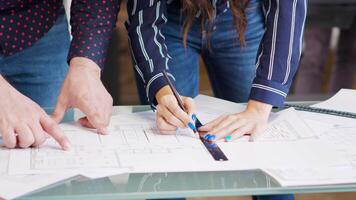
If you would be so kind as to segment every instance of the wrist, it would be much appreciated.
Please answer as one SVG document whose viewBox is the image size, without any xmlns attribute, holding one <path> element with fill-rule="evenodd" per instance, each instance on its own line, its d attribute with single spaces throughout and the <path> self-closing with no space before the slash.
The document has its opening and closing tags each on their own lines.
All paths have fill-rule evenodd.
<svg viewBox="0 0 356 200">
<path fill-rule="evenodd" d="M 167 85 L 163 87 L 159 90 L 158 91 L 155 96 L 156 99 L 159 104 L 161 98 L 164 96 L 168 95 L 172 95 L 173 93 L 171 89 L 171 88 Z"/>
<path fill-rule="evenodd" d="M 6 79 L 2 76 L 0 74 L 0 92 L 4 90 L 9 88 L 10 87 L 12 86 L 6 81 Z"/>
<path fill-rule="evenodd" d="M 8 83 L 6 79 L 2 76 L 0 74 L 0 99 L 8 99 L 19 93 L 12 85 Z"/>
<path fill-rule="evenodd" d="M 272 105 L 265 103 L 254 100 L 249 100 L 247 106 L 246 110 L 257 113 L 258 114 L 264 117 L 264 118 L 268 118 L 269 115 L 272 109 Z"/>
<path fill-rule="evenodd" d="M 88 58 L 82 57 L 75 57 L 70 60 L 70 70 L 79 70 L 87 72 L 93 74 L 98 77 L 100 78 L 101 73 L 101 69 L 100 68 L 95 62 Z"/>
</svg>

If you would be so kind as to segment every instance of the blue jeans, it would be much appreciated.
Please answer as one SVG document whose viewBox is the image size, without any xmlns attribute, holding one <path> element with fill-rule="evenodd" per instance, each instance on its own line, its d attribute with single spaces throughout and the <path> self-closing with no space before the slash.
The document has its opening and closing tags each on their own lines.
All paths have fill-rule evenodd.
<svg viewBox="0 0 356 200">
<path fill-rule="evenodd" d="M 254 196 L 253 195 L 252 200 L 294 200 L 294 195 L 262 195 L 258 196 Z"/>
<path fill-rule="evenodd" d="M 201 56 L 205 64 L 207 70 L 214 94 L 216 97 L 236 102 L 246 102 L 248 99 L 252 82 L 256 71 L 255 63 L 258 49 L 264 33 L 264 17 L 261 5 L 258 0 L 252 0 L 247 10 L 247 17 L 248 25 L 245 33 L 246 39 L 246 46 L 242 47 L 239 42 L 232 15 L 229 9 L 217 15 L 212 25 L 210 37 L 206 37 L 205 34 L 201 34 L 200 18 L 194 22 L 188 34 L 187 41 L 187 47 L 184 49 L 183 41 L 180 11 L 177 6 L 169 5 L 167 7 L 168 22 L 162 31 L 167 45 L 169 54 L 172 58 L 169 62 L 169 70 L 175 76 L 176 80 L 175 86 L 181 95 L 193 97 L 197 96 L 199 92 L 199 56 Z M 147 99 L 143 85 L 139 78 L 137 78 L 140 99 L 143 104 L 147 104 Z"/>
<path fill-rule="evenodd" d="M 68 69 L 67 58 L 70 43 L 70 39 L 67 21 L 64 13 L 59 16 L 55 24 L 45 36 L 44 36 L 32 46 L 23 51 L 10 56 L 4 57 L 0 55 L 0 73 L 11 85 L 24 95 L 31 99 L 42 107 L 54 107 L 62 84 Z"/>
<path fill-rule="evenodd" d="M 252 200 L 294 200 L 294 196 L 292 195 L 261 195 L 259 196 L 254 196 L 253 195 Z M 176 199 L 159 199 L 162 200 L 185 200 L 185 198 L 178 198 Z"/>
</svg>

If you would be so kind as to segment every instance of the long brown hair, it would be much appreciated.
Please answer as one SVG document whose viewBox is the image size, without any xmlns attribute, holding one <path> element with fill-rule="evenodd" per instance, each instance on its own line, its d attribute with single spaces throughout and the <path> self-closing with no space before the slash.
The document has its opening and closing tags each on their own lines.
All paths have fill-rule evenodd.
<svg viewBox="0 0 356 200">
<path fill-rule="evenodd" d="M 183 13 L 185 17 L 183 24 L 183 43 L 186 48 L 187 33 L 188 35 L 189 30 L 192 25 L 196 15 L 200 12 L 201 16 L 201 27 L 204 32 L 204 26 L 207 21 L 210 28 L 212 24 L 214 16 L 214 9 L 211 0 L 182 0 L 182 5 Z M 241 46 L 245 46 L 245 32 L 247 24 L 246 14 L 245 11 L 248 4 L 248 0 L 225 0 L 229 2 L 230 8 L 233 15 L 233 19 L 238 36 Z M 209 38 L 210 34 L 210 30 L 207 31 L 207 37 Z"/>
</svg>

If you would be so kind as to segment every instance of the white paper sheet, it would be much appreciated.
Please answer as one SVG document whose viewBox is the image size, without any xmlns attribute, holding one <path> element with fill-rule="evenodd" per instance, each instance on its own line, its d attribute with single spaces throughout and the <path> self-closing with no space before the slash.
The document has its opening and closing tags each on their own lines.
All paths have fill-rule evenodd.
<svg viewBox="0 0 356 200">
<path fill-rule="evenodd" d="M 60 150 L 55 142 L 50 139 L 41 148 L 23 149 L 17 149 L 11 150 L 9 174 L 28 174 L 51 173 L 59 170 L 64 171 L 75 171 L 86 176 L 93 177 L 90 173 L 95 174 L 94 177 L 100 176 L 102 169 L 105 175 L 112 172 L 123 173 L 125 167 L 120 159 L 125 159 L 125 156 L 131 157 L 131 155 L 141 155 L 146 156 L 150 153 L 152 160 L 155 154 L 161 156 L 171 156 L 178 153 L 183 149 L 184 151 L 196 145 L 201 145 L 199 140 L 195 139 L 191 131 L 187 130 L 180 130 L 174 135 L 161 135 L 155 127 L 153 119 L 155 113 L 142 113 L 138 114 L 130 114 L 113 117 L 110 129 L 111 134 L 106 136 L 96 134 L 91 130 L 83 128 L 74 124 L 63 124 L 61 126 L 66 135 L 70 140 L 73 146 L 72 150 L 68 152 Z"/>
<path fill-rule="evenodd" d="M 84 171 L 96 169 L 111 169 L 120 168 L 115 151 L 111 149 L 103 148 L 99 146 L 94 147 L 78 146 L 73 145 L 72 151 L 68 152 L 47 147 L 43 147 L 38 149 L 33 148 L 24 150 L 11 150 L 11 153 L 9 167 L 9 175 L 24 174 L 38 174 L 60 172 L 76 172 L 80 174 Z"/>
<path fill-rule="evenodd" d="M 280 183 L 283 186 L 305 186 L 320 185 L 341 184 L 356 183 L 356 168 L 349 166 L 341 166 L 337 167 L 331 167 L 309 168 L 290 168 L 268 169 L 262 169 Z"/>
<path fill-rule="evenodd" d="M 307 122 L 309 126 L 314 126 L 314 128 L 317 128 L 318 132 L 331 128 L 334 126 L 352 126 L 356 124 L 356 119 L 352 118 L 341 117 L 333 115 L 314 113 L 315 112 L 297 111 L 298 115 L 306 122 Z M 323 126 L 321 125 L 324 124 L 324 128 L 319 126 Z M 315 123 L 311 122 L 312 121 L 316 122 Z"/>
<path fill-rule="evenodd" d="M 273 116 L 269 123 L 265 132 L 259 136 L 254 138 L 254 141 L 295 141 L 309 139 L 317 139 L 318 135 L 307 125 L 293 108 L 290 108 L 285 110 L 281 111 Z"/>
<path fill-rule="evenodd" d="M 57 171 L 76 171 L 80 174 L 89 174 L 89 170 L 95 174 L 100 174 L 100 170 L 104 170 L 109 173 L 118 169 L 118 173 L 131 172 L 156 172 L 191 171 L 211 171 L 255 169 L 262 166 L 275 167 L 287 162 L 283 159 L 289 159 L 288 164 L 307 166 L 317 166 L 330 164 L 330 159 L 333 155 L 332 149 L 325 148 L 322 144 L 318 145 L 313 145 L 301 143 L 283 143 L 287 141 L 298 141 L 313 138 L 312 130 L 300 124 L 294 110 L 288 110 L 279 114 L 272 123 L 272 128 L 261 142 L 240 144 L 232 143 L 223 143 L 219 144 L 230 160 L 226 162 L 215 162 L 197 137 L 188 129 L 180 129 L 173 135 L 161 135 L 155 126 L 154 113 L 150 112 L 119 115 L 112 117 L 110 128 L 111 134 L 106 136 L 98 135 L 87 129 L 71 124 L 65 124 L 61 125 L 65 133 L 73 144 L 73 151 L 65 152 L 58 149 L 53 141 L 48 143 L 39 149 L 11 150 L 9 174 L 28 174 L 49 173 Z M 328 157 L 319 156 L 319 160 L 313 159 L 321 152 L 327 152 Z M 210 118 L 211 114 L 198 113 L 200 117 L 204 119 Z M 299 129 L 293 126 L 300 125 Z M 336 155 L 333 159 L 337 159 Z"/>
<path fill-rule="evenodd" d="M 313 105 L 312 107 L 335 110 L 340 111 L 347 112 L 356 113 L 356 90 L 348 89 L 341 89 L 340 91 L 331 98 L 327 100 L 317 104 Z"/>
<path fill-rule="evenodd" d="M 7 174 L 8 168 L 8 163 L 10 155 L 10 153 L 8 149 L 1 147 L 0 148 L 0 176 L 6 174 Z"/>
<path fill-rule="evenodd" d="M 348 165 L 356 166 L 356 123 L 355 126 L 348 127 L 338 126 L 340 127 L 335 127 L 327 131 L 321 135 L 321 140 L 327 142 L 329 146 L 333 146 L 343 159 L 344 160 L 346 161 Z"/>
<path fill-rule="evenodd" d="M 0 198 L 9 199 L 16 198 L 42 188 L 70 178 L 75 176 L 77 174 L 69 173 L 59 173 L 47 175 L 25 175 L 11 176 L 7 175 L 9 164 L 10 150 L 4 148 L 0 148 Z"/>
<path fill-rule="evenodd" d="M 332 163 L 325 163 L 323 167 L 308 168 L 298 167 L 300 168 L 292 167 L 279 167 L 264 169 L 262 169 L 273 177 L 283 186 L 298 186 L 334 184 L 339 184 L 356 183 L 356 177 L 356 124 L 347 124 L 340 125 L 340 121 L 337 121 L 337 124 L 319 122 L 310 120 L 306 122 L 316 129 L 322 130 L 319 133 L 319 138 L 318 142 L 322 142 L 326 146 L 334 148 L 333 152 L 339 158 Z M 319 152 L 319 156 L 329 156 L 322 152 Z"/>
<path fill-rule="evenodd" d="M 197 110 L 203 112 L 207 114 L 218 114 L 218 115 L 230 113 L 238 113 L 243 111 L 246 107 L 245 105 L 239 104 L 232 102 L 220 99 L 205 95 L 199 95 L 194 99 L 195 101 L 197 106 Z"/>
<path fill-rule="evenodd" d="M 326 143 L 314 140 L 303 140 L 296 142 L 269 142 L 237 143 L 238 145 L 231 143 L 221 143 L 220 147 L 233 164 L 234 165 L 242 166 L 246 168 L 256 169 L 269 168 L 289 168 L 294 167 L 309 168 L 317 168 L 325 166 L 331 166 L 345 163 L 344 159 L 339 157 L 340 156 L 333 147 L 328 147 Z"/>
<path fill-rule="evenodd" d="M 41 189 L 65 180 L 67 180 L 76 176 L 76 174 L 70 173 L 61 174 L 63 173 L 56 173 L 58 174 L 36 175 L 30 175 L 10 176 L 4 175 L 0 177 L 0 197 L 6 199 L 13 199 Z"/>
</svg>

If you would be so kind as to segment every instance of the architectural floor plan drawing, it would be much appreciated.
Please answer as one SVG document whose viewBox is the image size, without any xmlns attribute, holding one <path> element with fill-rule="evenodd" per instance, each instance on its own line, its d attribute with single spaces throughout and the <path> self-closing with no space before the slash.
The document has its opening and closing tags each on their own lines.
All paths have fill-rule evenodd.
<svg viewBox="0 0 356 200">
<path fill-rule="evenodd" d="M 74 146 L 70 152 L 64 152 L 60 150 L 56 151 L 56 150 L 46 148 L 44 149 L 31 149 L 31 166 L 30 164 L 31 169 L 39 170 L 58 169 L 76 169 L 85 167 L 86 168 L 115 168 L 119 166 L 115 151 L 110 149 L 102 148 L 87 148 L 83 146 Z"/>
<path fill-rule="evenodd" d="M 313 132 L 298 116 L 293 109 L 288 109 L 274 116 L 265 133 L 255 143 L 239 141 L 227 143 L 223 142 L 218 143 L 230 161 L 222 162 L 215 162 L 212 157 L 196 135 L 188 129 L 179 129 L 172 134 L 165 135 L 160 133 L 155 124 L 154 113 L 150 112 L 117 115 L 112 117 L 108 135 L 99 135 L 93 130 L 84 128 L 74 123 L 61 125 L 64 132 L 71 142 L 73 147 L 71 151 L 62 151 L 51 138 L 40 148 L 10 150 L 9 174 L 38 174 L 58 172 L 70 172 L 74 171 L 80 174 L 91 172 L 97 173 L 98 171 L 107 172 L 124 171 L 129 173 L 136 172 L 166 172 L 189 171 L 215 171 L 256 169 L 260 167 L 273 167 L 283 165 L 301 165 L 299 163 L 315 166 L 329 164 L 328 158 L 333 156 L 333 152 L 327 153 L 328 157 L 319 156 L 320 160 L 312 159 L 322 152 L 327 152 L 322 145 L 317 143 L 311 146 L 309 141 L 317 138 Z M 198 114 L 204 123 L 212 118 L 211 114 Z M 281 157 L 294 157 L 287 164 Z M 266 162 L 264 158 L 268 158 L 271 162 Z M 262 159 L 254 159 L 259 156 Z"/>
<path fill-rule="evenodd" d="M 169 135 L 162 135 L 155 127 L 154 123 L 146 121 L 137 121 L 141 115 L 130 114 L 119 116 L 126 119 L 135 118 L 129 122 L 113 118 L 109 129 L 110 135 L 99 135 L 92 130 L 81 127 L 74 123 L 61 125 L 62 129 L 72 144 L 72 149 L 69 151 L 62 151 L 58 146 L 53 139 L 49 139 L 46 143 L 39 148 L 23 149 L 17 149 L 11 150 L 9 174 L 38 174 L 54 172 L 58 170 L 67 171 L 79 171 L 79 172 L 98 169 L 103 169 L 110 170 L 126 168 L 133 169 L 141 169 L 141 164 L 131 162 L 131 158 L 146 157 L 152 161 L 156 159 L 167 159 L 177 155 L 178 162 L 180 157 L 184 158 L 183 162 L 187 158 L 191 159 L 194 153 L 197 151 L 196 158 L 208 156 L 199 140 L 191 133 L 187 130 L 178 130 L 175 134 Z"/>
<path fill-rule="evenodd" d="M 255 141 L 295 141 L 313 139 L 317 139 L 318 137 L 317 133 L 309 127 L 307 123 L 303 120 L 301 120 L 296 111 L 292 108 L 285 110 L 273 114 L 270 118 L 269 125 L 261 136 L 257 137 Z"/>
</svg>

